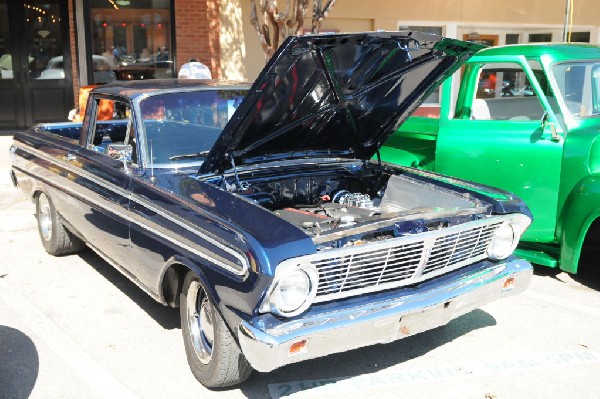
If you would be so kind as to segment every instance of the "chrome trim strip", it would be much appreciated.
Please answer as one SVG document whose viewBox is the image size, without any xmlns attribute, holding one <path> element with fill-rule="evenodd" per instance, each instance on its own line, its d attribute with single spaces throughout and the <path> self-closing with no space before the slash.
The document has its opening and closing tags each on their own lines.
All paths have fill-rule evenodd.
<svg viewBox="0 0 600 399">
<path fill-rule="evenodd" d="M 93 174 L 82 169 L 73 166 L 67 162 L 61 162 L 60 159 L 50 157 L 42 151 L 32 148 L 28 146 L 25 148 L 19 145 L 23 151 L 30 152 L 42 159 L 58 165 L 63 168 L 95 183 L 102 187 L 137 203 L 155 212 L 166 219 L 184 228 L 197 236 L 218 247 L 233 256 L 241 262 L 242 268 L 238 269 L 227 264 L 225 260 L 218 260 L 219 256 L 215 254 L 211 255 L 204 252 L 201 247 L 198 249 L 193 247 L 194 243 L 182 237 L 179 238 L 188 242 L 188 244 L 161 233 L 147 224 L 120 212 L 121 208 L 105 206 L 99 203 L 94 204 L 111 213 L 139 226 L 197 255 L 239 276 L 245 276 L 249 269 L 249 264 L 246 258 L 239 253 L 219 242 L 213 238 L 208 236 L 206 232 L 199 230 L 197 226 L 185 222 L 181 219 L 163 210 L 156 207 L 149 201 L 138 195 L 132 195 L 129 191 L 115 185 L 110 184 L 98 178 Z M 68 192 L 75 197 L 81 197 L 81 194 L 62 185 L 61 189 Z M 44 177 L 30 171 L 24 172 L 35 176 L 40 179 L 44 179 Z"/>
<path fill-rule="evenodd" d="M 144 200 L 142 195 L 132 194 L 130 199 L 138 203 L 166 219 L 187 229 L 204 240 L 228 253 L 229 254 L 239 260 L 242 265 L 242 270 L 232 269 L 230 271 L 238 275 L 245 275 L 249 269 L 249 264 L 247 258 L 236 251 L 220 242 L 217 239 L 210 237 L 207 233 L 199 231 L 197 227 L 186 220 L 178 217 L 153 205 L 149 200 Z M 199 210 L 195 207 L 193 208 L 197 211 Z"/>
</svg>

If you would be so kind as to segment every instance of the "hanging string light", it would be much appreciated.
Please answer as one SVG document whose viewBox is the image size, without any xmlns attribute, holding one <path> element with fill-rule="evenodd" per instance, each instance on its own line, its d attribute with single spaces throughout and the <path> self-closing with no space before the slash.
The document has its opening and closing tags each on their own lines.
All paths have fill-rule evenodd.
<svg viewBox="0 0 600 399">
<path fill-rule="evenodd" d="M 29 9 L 42 15 L 37 17 L 38 22 L 42 23 L 42 16 L 45 16 L 47 13 L 47 11 L 39 7 L 25 3 L 24 7 Z M 53 23 L 56 23 L 57 19 L 56 15 L 50 14 L 50 18 Z M 31 21 L 28 17 L 27 22 Z M 60 21 L 60 19 L 57 20 Z"/>
<path fill-rule="evenodd" d="M 117 4 L 116 4 L 114 0 L 107 0 L 112 6 L 114 9 L 118 10 L 119 8 Z"/>
</svg>

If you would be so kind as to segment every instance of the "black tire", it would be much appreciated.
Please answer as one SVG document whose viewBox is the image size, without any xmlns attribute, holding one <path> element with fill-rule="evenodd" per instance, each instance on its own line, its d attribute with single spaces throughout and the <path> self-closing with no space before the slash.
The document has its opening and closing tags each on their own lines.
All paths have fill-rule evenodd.
<svg viewBox="0 0 600 399">
<path fill-rule="evenodd" d="M 252 369 L 240 349 L 238 344 L 207 293 L 198 276 L 190 271 L 186 276 L 180 296 L 180 307 L 181 325 L 185 349 L 190 369 L 198 381 L 208 388 L 220 388 L 240 384 L 250 376 Z"/>
<path fill-rule="evenodd" d="M 85 243 L 65 228 L 57 214 L 55 209 L 49 197 L 46 194 L 42 193 L 36 197 L 36 217 L 38 225 L 38 230 L 43 246 L 48 253 L 55 256 L 59 256 L 71 254 L 79 252 L 85 248 Z"/>
</svg>

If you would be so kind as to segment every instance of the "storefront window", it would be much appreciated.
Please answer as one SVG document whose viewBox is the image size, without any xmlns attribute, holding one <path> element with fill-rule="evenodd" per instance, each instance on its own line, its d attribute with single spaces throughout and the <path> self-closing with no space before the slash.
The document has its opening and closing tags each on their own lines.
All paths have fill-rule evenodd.
<svg viewBox="0 0 600 399">
<path fill-rule="evenodd" d="M 505 39 L 505 44 L 508 45 L 514 44 L 518 44 L 519 42 L 520 35 L 518 34 L 507 33 Z"/>
<path fill-rule="evenodd" d="M 529 40 L 527 40 L 531 43 L 538 42 L 551 42 L 552 40 L 552 33 L 537 33 L 535 34 L 529 34 Z"/>
<path fill-rule="evenodd" d="M 33 0 L 24 4 L 24 13 L 27 42 L 27 52 L 29 60 L 29 69 L 30 77 L 34 79 L 65 79 L 65 72 L 63 56 L 63 46 L 60 29 L 60 9 L 58 0 L 37 1 Z"/>
<path fill-rule="evenodd" d="M 12 60 L 12 56 L 9 49 L 10 38 L 9 33 L 7 4 L 6 0 L 0 1 L 0 79 L 14 79 Z"/>
<path fill-rule="evenodd" d="M 165 78 L 169 78 L 174 76 L 171 29 L 171 0 L 90 0 L 90 15 L 92 44 L 92 67 L 93 73 L 92 82 L 96 84 L 106 83 L 117 80 L 131 80 Z"/>
<path fill-rule="evenodd" d="M 571 32 L 569 39 L 570 42 L 576 42 L 589 43 L 590 41 L 590 32 Z"/>
</svg>

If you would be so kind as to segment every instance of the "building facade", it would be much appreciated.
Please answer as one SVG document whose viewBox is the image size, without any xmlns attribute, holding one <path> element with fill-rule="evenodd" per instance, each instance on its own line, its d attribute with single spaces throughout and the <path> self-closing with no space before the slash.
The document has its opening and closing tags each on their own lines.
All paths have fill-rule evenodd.
<svg viewBox="0 0 600 399">
<path fill-rule="evenodd" d="M 250 0 L 0 0 L 0 128 L 25 128 L 36 122 L 65 120 L 69 110 L 77 107 L 79 87 L 119 80 L 149 79 L 175 77 L 180 66 L 190 58 L 197 58 L 211 69 L 213 77 L 251 81 L 258 75 L 265 62 L 256 31 L 250 22 Z M 429 1 L 418 3 L 406 0 L 379 0 L 375 2 L 360 0 L 338 0 L 322 27 L 322 31 L 335 32 L 412 29 L 493 45 L 547 41 L 562 41 L 566 26 L 570 40 L 600 44 L 600 2 L 596 0 L 513 0 L 493 1 L 473 0 Z M 434 94 L 428 101 L 434 105 L 439 99 Z M 571 18 L 566 18 L 567 4 L 571 6 Z"/>
<path fill-rule="evenodd" d="M 221 76 L 219 32 L 219 0 L 213 0 L 11 0 L 0 0 L 0 128 L 24 128 L 38 122 L 65 121 L 69 110 L 77 106 L 79 87 L 107 83 L 119 80 L 153 79 L 174 77 L 181 64 L 193 56 L 208 66 L 215 77 Z"/>
</svg>

